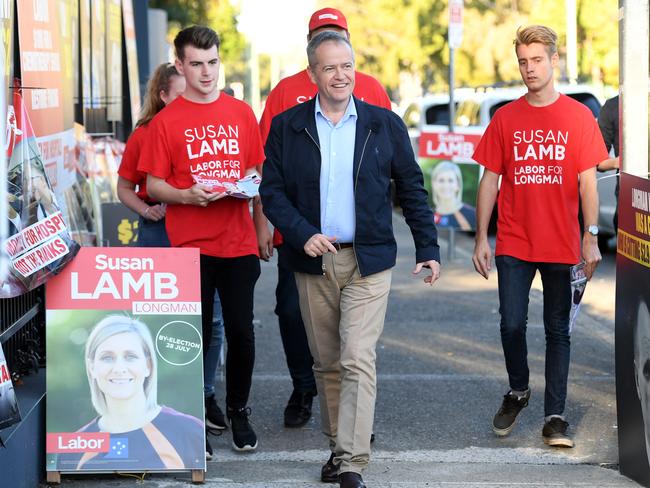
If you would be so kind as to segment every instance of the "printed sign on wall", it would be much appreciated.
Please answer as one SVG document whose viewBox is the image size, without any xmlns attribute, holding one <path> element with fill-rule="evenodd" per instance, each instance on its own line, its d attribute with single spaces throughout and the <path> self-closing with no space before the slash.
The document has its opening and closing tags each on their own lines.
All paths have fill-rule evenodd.
<svg viewBox="0 0 650 488">
<path fill-rule="evenodd" d="M 20 95 L 15 92 L 12 106 L 8 107 L 7 124 L 8 128 L 7 155 L 9 159 L 7 176 L 8 182 L 7 198 L 8 202 L 9 237 L 3 245 L 5 251 L 11 260 L 10 273 L 4 281 L 0 281 L 0 298 L 14 297 L 40 286 L 53 275 L 59 272 L 74 256 L 80 247 L 71 237 L 48 175 L 31 124 Z"/>
<path fill-rule="evenodd" d="M 650 180 L 621 172 L 619 203 L 619 226 L 617 238 L 616 313 L 615 323 L 616 383 L 620 472 L 625 475 L 645 485 L 650 487 Z"/>
</svg>

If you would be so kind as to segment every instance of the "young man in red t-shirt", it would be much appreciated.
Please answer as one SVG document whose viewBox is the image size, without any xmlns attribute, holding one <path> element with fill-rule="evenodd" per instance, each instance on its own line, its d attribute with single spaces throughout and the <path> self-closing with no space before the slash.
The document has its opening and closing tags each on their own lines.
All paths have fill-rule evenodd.
<svg viewBox="0 0 650 488">
<path fill-rule="evenodd" d="M 542 433 L 545 444 L 560 447 L 574 447 L 564 417 L 570 356 L 569 314 L 571 307 L 570 267 L 584 259 L 586 276 L 590 279 L 601 258 L 597 243 L 598 197 L 596 187 L 596 165 L 608 156 L 594 117 L 584 105 L 556 92 L 552 73 L 558 62 L 557 34 L 545 26 L 530 26 L 517 31 L 515 43 L 520 72 L 528 91 L 526 95 L 498 109 L 472 157 L 486 168 L 478 190 L 476 243 L 473 258 L 474 268 L 487 279 L 491 268 L 492 251 L 488 242 L 487 229 L 498 191 L 498 213 L 496 251 L 501 321 L 500 328 L 510 388 L 493 420 L 493 430 L 501 437 L 509 434 L 521 409 L 527 406 L 530 396 L 526 336 L 527 311 L 531 283 L 538 269 L 542 278 L 544 297 L 544 322 L 546 337 L 546 384 L 544 404 L 545 421 Z M 582 239 L 578 219 L 579 198 L 585 224 Z"/>
<path fill-rule="evenodd" d="M 228 349 L 226 361 L 226 412 L 231 424 L 234 448 L 239 451 L 254 450 L 257 445 L 257 437 L 248 420 L 250 410 L 247 406 L 254 362 L 253 299 L 254 287 L 260 273 L 256 235 L 247 200 L 231 197 L 200 181 L 211 180 L 233 182 L 254 171 L 263 162 L 263 151 L 256 119 L 249 106 L 219 91 L 217 85 L 219 66 L 219 39 L 216 33 L 207 27 L 194 26 L 180 31 L 174 41 L 177 58 L 176 67 L 186 80 L 186 91 L 156 116 L 149 125 L 149 136 L 137 169 L 147 173 L 147 188 L 150 196 L 168 204 L 166 215 L 166 228 L 172 246 L 200 248 L 202 318 L 204 355 L 211 338 L 214 292 L 218 291 L 222 306 Z"/>
<path fill-rule="evenodd" d="M 278 283 L 276 289 L 276 313 L 278 317 L 280 332 L 288 366 L 294 389 L 284 412 L 284 423 L 286 427 L 300 427 L 306 424 L 311 417 L 313 398 L 316 394 L 316 385 L 312 369 L 313 363 L 300 311 L 298 295 L 293 272 L 289 269 L 282 247 L 282 236 L 275 230 L 273 237 L 273 244 L 278 250 Z M 260 129 L 263 142 L 267 138 L 273 117 L 298 104 L 312 99 L 317 93 L 317 85 L 312 82 L 306 69 L 280 81 L 269 93 L 260 122 Z M 325 8 L 312 13 L 309 23 L 308 41 L 322 31 L 335 31 L 349 38 L 347 20 L 341 11 L 331 8 Z M 385 90 L 379 82 L 371 76 L 355 71 L 356 80 L 353 94 L 361 100 L 391 110 L 391 102 Z M 272 254 L 272 246 L 260 244 L 261 258 L 268 259 Z M 262 234 L 258 226 L 258 236 Z"/>
</svg>

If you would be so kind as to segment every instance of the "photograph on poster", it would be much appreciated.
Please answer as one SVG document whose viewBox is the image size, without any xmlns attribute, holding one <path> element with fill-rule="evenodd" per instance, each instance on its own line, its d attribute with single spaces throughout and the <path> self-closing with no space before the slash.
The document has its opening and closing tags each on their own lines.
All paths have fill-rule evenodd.
<svg viewBox="0 0 650 488">
<path fill-rule="evenodd" d="M 466 231 L 474 230 L 476 226 L 476 215 L 475 204 L 479 167 L 473 163 L 458 163 L 447 160 L 424 160 L 421 164 L 425 178 L 425 186 L 429 192 L 436 225 L 440 227 L 455 228 Z"/>
<path fill-rule="evenodd" d="M 196 406 L 191 389 L 197 386 L 187 381 L 188 372 L 201 367 L 198 354 L 188 351 L 187 360 L 173 360 L 161 350 L 161 342 L 170 341 L 159 332 L 171 321 L 152 315 L 137 319 L 128 314 L 111 311 L 51 311 L 48 327 L 56 331 L 47 344 L 61 344 L 70 354 L 58 355 L 47 365 L 56 369 L 57 374 L 48 378 L 48 452 L 57 454 L 55 464 L 51 453 L 48 465 L 62 471 L 149 469 L 153 470 L 202 468 L 204 464 L 203 437 L 204 433 L 203 414 Z M 200 338 L 197 331 L 197 341 L 176 338 L 173 343 L 188 343 L 188 348 L 200 352 Z M 89 443 L 103 441 L 104 445 L 92 450 L 84 449 L 83 442 L 92 449 Z M 69 397 L 79 399 L 73 412 L 69 407 Z"/>
<path fill-rule="evenodd" d="M 633 337 L 634 341 L 634 377 L 638 398 L 640 402 L 644 423 L 644 428 L 646 452 L 650 466 L 650 313 L 647 305 L 645 301 L 641 301 L 638 307 L 637 314 L 637 321 L 633 323 L 634 331 Z"/>
</svg>

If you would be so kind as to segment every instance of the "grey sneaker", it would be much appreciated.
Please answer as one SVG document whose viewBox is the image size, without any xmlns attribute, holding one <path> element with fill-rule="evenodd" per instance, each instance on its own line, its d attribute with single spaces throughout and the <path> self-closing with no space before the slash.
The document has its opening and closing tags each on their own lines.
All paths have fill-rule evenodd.
<svg viewBox="0 0 650 488">
<path fill-rule="evenodd" d="M 527 406 L 531 393 L 529 388 L 521 399 L 510 391 L 503 397 L 503 401 L 493 420 L 493 430 L 497 436 L 503 437 L 508 435 L 513 429 L 517 417 L 521 410 Z"/>
<path fill-rule="evenodd" d="M 567 433 L 569 423 L 558 417 L 553 417 L 547 422 L 545 422 L 542 432 L 544 443 L 553 447 L 561 447 L 570 448 L 574 447 L 573 441 Z"/>
</svg>

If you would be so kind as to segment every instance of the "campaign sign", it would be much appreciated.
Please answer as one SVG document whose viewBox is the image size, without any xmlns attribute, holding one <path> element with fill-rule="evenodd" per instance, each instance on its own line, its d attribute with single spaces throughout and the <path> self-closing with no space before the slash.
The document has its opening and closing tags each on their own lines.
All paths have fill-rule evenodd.
<svg viewBox="0 0 650 488">
<path fill-rule="evenodd" d="M 8 159 L 7 194 L 8 239 L 1 245 L 11 262 L 9 275 L 5 279 L 0 281 L 0 299 L 18 296 L 41 285 L 62 269 L 74 256 L 80 247 L 71 237 L 52 185 L 41 151 L 42 146 L 38 144 L 22 98 L 18 93 L 14 91 L 13 106 L 8 106 L 7 117 L 7 137 L 6 147 Z"/>
<path fill-rule="evenodd" d="M 46 285 L 46 343 L 48 352 L 46 430 L 47 470 L 64 472 L 205 470 L 205 448 L 199 251 L 195 249 L 165 248 L 126 248 L 82 248 L 73 262 Z"/>
<path fill-rule="evenodd" d="M 620 472 L 645 486 L 650 486 L 650 180 L 621 172 L 619 203 L 619 225 L 617 237 L 615 341 L 616 384 Z"/>
<path fill-rule="evenodd" d="M 472 157 L 473 153 L 481 138 L 481 134 L 471 134 L 440 132 L 423 132 L 420 137 L 419 148 L 419 156 L 424 158 L 445 159 L 450 159 L 459 158 L 468 159 Z"/>
<path fill-rule="evenodd" d="M 467 231 L 476 229 L 476 195 L 478 186 L 480 169 L 478 165 L 470 159 L 481 138 L 480 134 L 473 134 L 441 132 L 422 132 L 419 140 L 418 161 L 424 177 L 425 188 L 429 196 L 429 202 L 434 213 L 434 222 L 438 228 L 451 228 Z"/>
<path fill-rule="evenodd" d="M 102 232 L 104 245 L 113 247 L 132 246 L 137 246 L 138 242 L 139 220 L 138 215 L 120 202 L 106 202 L 101 204 L 102 222 Z"/>
<path fill-rule="evenodd" d="M 4 354 L 1 343 L 0 346 L 0 430 L 19 422 L 21 418 L 11 376 Z"/>
</svg>

